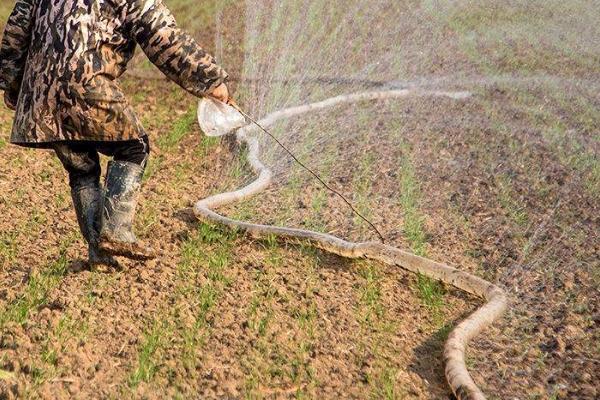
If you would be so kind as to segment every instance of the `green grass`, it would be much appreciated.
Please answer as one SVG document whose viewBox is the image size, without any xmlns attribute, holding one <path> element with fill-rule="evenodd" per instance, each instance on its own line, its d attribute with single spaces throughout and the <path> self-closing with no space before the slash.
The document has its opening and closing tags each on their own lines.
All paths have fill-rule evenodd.
<svg viewBox="0 0 600 400">
<path fill-rule="evenodd" d="M 236 155 L 236 159 L 234 163 L 229 172 L 230 179 L 236 183 L 241 178 L 247 175 L 251 170 L 251 168 L 248 159 L 248 150 L 246 146 L 240 148 L 239 154 Z"/>
<path fill-rule="evenodd" d="M 170 153 L 176 150 L 180 142 L 188 135 L 195 131 L 196 123 L 196 111 L 195 107 L 191 107 L 188 111 L 174 122 L 171 129 L 165 134 L 158 137 L 157 144 L 160 149 L 165 152 Z M 200 141 L 195 150 L 197 155 L 201 157 L 205 156 L 219 144 L 219 138 L 213 138 L 198 134 Z M 160 156 L 150 159 L 147 166 L 144 177 L 144 182 L 146 182 L 162 169 L 165 161 L 165 156 Z M 177 184 L 180 184 L 189 178 L 197 166 L 188 163 L 177 165 L 174 175 L 176 179 L 173 181 Z M 165 126 L 165 123 L 160 124 Z"/>
<path fill-rule="evenodd" d="M 273 268 L 277 268 L 283 260 L 281 255 L 276 246 L 276 242 L 269 242 L 267 239 L 267 254 L 264 261 L 264 266 L 255 270 L 254 275 L 254 294 L 251 300 L 247 311 L 249 327 L 257 333 L 258 337 L 263 337 L 266 335 L 269 323 L 273 315 L 271 304 L 276 295 L 276 290 L 271 284 L 274 278 L 273 273 Z"/>
<path fill-rule="evenodd" d="M 297 345 L 295 359 L 297 377 L 293 380 L 297 383 L 301 381 L 305 382 L 305 390 L 299 389 L 296 394 L 296 398 L 312 398 L 311 391 L 319 385 L 316 375 L 311 363 L 311 357 L 317 338 L 317 322 L 319 315 L 315 299 L 315 293 L 319 280 L 316 269 L 320 261 L 318 253 L 312 249 L 308 250 L 304 249 L 302 253 L 307 260 L 306 277 L 306 286 L 304 292 L 304 301 L 301 309 L 292 311 L 298 325 L 298 331 L 303 334 Z"/>
<path fill-rule="evenodd" d="M 217 147 L 220 142 L 220 138 L 216 137 L 210 137 L 202 135 L 200 142 L 197 146 L 195 151 L 197 156 L 201 157 L 205 157 Z"/>
<path fill-rule="evenodd" d="M 165 0 L 165 3 L 169 8 L 177 17 L 178 24 L 186 29 L 194 30 L 197 29 L 201 29 L 206 26 L 210 26 L 214 25 L 214 17 L 218 9 L 233 4 L 235 0 L 208 0 L 203 2 L 201 7 L 197 7 L 195 3 L 191 3 L 195 6 L 190 6 L 190 0 Z"/>
<path fill-rule="evenodd" d="M 159 368 L 159 357 L 156 356 L 162 349 L 166 345 L 166 341 L 169 336 L 169 326 L 163 321 L 157 318 L 149 330 L 145 332 L 141 340 L 141 345 L 139 349 L 139 354 L 136 368 L 130 376 L 128 380 L 130 387 L 137 387 L 141 382 L 148 382 L 153 379 Z"/>
<path fill-rule="evenodd" d="M 401 195 L 399 201 L 402 212 L 404 217 L 403 232 L 410 245 L 413 252 L 418 255 L 425 256 L 426 252 L 426 234 L 424 228 L 424 217 L 419 210 L 420 190 L 419 186 L 410 154 L 410 150 L 409 146 L 405 144 L 403 148 L 400 172 L 399 174 Z"/>
<path fill-rule="evenodd" d="M 181 364 L 190 375 L 188 378 L 193 379 L 200 359 L 198 352 L 205 342 L 210 326 L 209 317 L 223 291 L 232 281 L 226 274 L 228 265 L 232 258 L 231 249 L 236 236 L 235 232 L 223 229 L 214 225 L 201 223 L 181 245 L 181 261 L 177 268 L 177 283 L 173 294 L 175 304 L 181 304 L 191 307 L 194 321 L 189 325 L 182 320 L 181 310 L 177 308 L 161 310 L 151 323 L 144 335 L 138 350 L 137 362 L 128 379 L 130 387 L 134 388 L 142 382 L 152 382 L 157 374 L 170 373 L 161 369 L 163 355 L 169 350 L 177 352 L 176 362 Z M 204 284 L 199 283 L 201 276 L 205 276 L 207 280 Z"/>
<path fill-rule="evenodd" d="M 459 39 L 461 46 L 474 62 L 488 72 L 495 70 L 505 72 L 550 72 L 572 68 L 578 69 L 582 68 L 595 69 L 599 57 L 584 50 L 580 45 L 586 38 L 578 34 L 573 26 L 564 26 L 564 20 L 556 18 L 565 12 L 560 2 L 544 2 L 534 6 L 514 5 L 509 7 L 489 1 L 475 4 L 467 2 L 449 4 L 445 7 L 429 7 L 430 11 L 448 24 L 454 30 L 460 34 Z M 585 8 L 568 10 L 572 13 L 580 13 L 579 21 L 586 25 L 585 19 L 591 22 L 595 18 Z M 554 34 L 551 25 L 563 31 L 560 35 Z"/>
<path fill-rule="evenodd" d="M 206 331 L 209 327 L 208 319 L 211 312 L 216 305 L 223 290 L 231 284 L 231 280 L 226 274 L 227 266 L 231 260 L 231 243 L 235 236 L 232 232 L 226 231 L 209 224 L 200 224 L 194 234 L 182 245 L 182 261 L 178 268 L 181 280 L 188 283 L 181 288 L 183 293 L 188 295 L 187 301 L 192 302 L 195 308 L 193 325 L 180 328 L 183 340 L 182 361 L 188 371 L 192 371 L 198 362 L 197 349 L 202 346 L 208 333 Z M 207 275 L 208 280 L 203 286 L 197 286 L 196 282 L 200 273 Z"/>
<path fill-rule="evenodd" d="M 376 172 L 375 153 L 366 153 L 361 159 L 358 167 L 358 171 L 354 179 L 353 187 L 355 196 L 356 206 L 359 212 L 368 219 L 371 219 L 372 213 L 371 209 L 373 174 Z M 354 216 L 354 224 L 360 226 L 364 231 L 368 231 L 370 228 L 367 223 L 357 216 Z"/>
<path fill-rule="evenodd" d="M 151 179 L 157 172 L 161 170 L 164 163 L 164 157 L 160 156 L 154 158 L 150 157 L 147 163 L 146 169 L 143 178 L 143 182 L 145 183 Z"/>
<path fill-rule="evenodd" d="M 156 205 L 151 203 L 141 203 L 141 208 L 138 212 L 137 217 L 135 222 L 137 235 L 142 238 L 149 237 L 152 233 L 153 228 L 159 223 L 160 218 L 160 214 L 158 209 Z"/>
<path fill-rule="evenodd" d="M 416 282 L 417 294 L 422 303 L 432 311 L 437 311 L 442 309 L 444 305 L 444 299 L 445 291 L 442 285 L 437 281 L 423 275 L 419 274 Z"/>
<path fill-rule="evenodd" d="M 238 231 L 210 223 L 199 223 L 196 232 L 196 236 L 191 238 L 188 244 L 188 249 L 191 243 L 199 242 L 203 244 L 221 244 L 225 245 L 238 238 Z"/>
<path fill-rule="evenodd" d="M 462 49 L 474 63 L 490 75 L 497 75 L 503 72 L 518 73 L 537 71 L 552 73 L 554 68 L 564 73 L 564 68 L 576 67 L 575 75 L 584 70 L 591 73 L 597 69 L 598 57 L 585 52 L 579 45 L 583 40 L 572 26 L 567 27 L 560 38 L 538 34 L 547 31 L 547 25 L 555 23 L 559 26 L 565 22 L 555 20 L 563 3 L 554 2 L 535 9 L 544 14 L 546 18 L 532 18 L 531 9 L 522 6 L 506 7 L 495 4 L 482 4 L 466 9 L 457 7 L 445 12 L 430 7 L 430 11 L 437 16 L 456 32 Z M 549 86 L 541 98 L 526 90 L 519 90 L 510 100 L 516 109 L 524 110 L 532 125 L 542 131 L 544 137 L 557 153 L 562 164 L 576 171 L 584 177 L 583 188 L 594 198 L 600 193 L 600 162 L 591 149 L 587 148 L 571 130 L 593 132 L 598 123 L 598 116 L 592 101 L 583 95 L 569 97 L 563 88 Z M 585 2 L 573 6 L 572 13 L 580 13 L 581 21 L 594 19 L 597 9 L 585 8 Z M 526 225 L 526 216 L 519 211 L 513 212 L 509 207 L 509 212 L 517 224 Z M 495 105 L 486 105 L 488 115 L 496 115 Z M 507 87 L 508 93 L 515 92 L 515 88 Z"/>
<path fill-rule="evenodd" d="M 15 379 L 16 377 L 16 375 L 12 372 L 0 369 L 0 381 L 10 381 Z"/>
<path fill-rule="evenodd" d="M 22 324 L 26 322 L 31 311 L 46 303 L 50 288 L 55 286 L 58 281 L 64 274 L 66 270 L 67 262 L 66 256 L 62 254 L 57 262 L 52 263 L 48 268 L 41 273 L 32 276 L 29 281 L 24 294 L 3 313 L 0 316 L 0 325 L 9 321 L 16 322 Z"/>
<path fill-rule="evenodd" d="M 370 399 L 393 400 L 401 399 L 406 397 L 404 391 L 397 387 L 396 380 L 397 369 L 388 367 L 386 367 L 376 376 L 369 376 L 369 383 L 372 385 Z"/>
<path fill-rule="evenodd" d="M 381 303 L 381 299 L 382 295 L 381 291 L 380 282 L 382 277 L 376 265 L 372 263 L 364 263 L 359 270 L 359 275 L 364 281 L 359 293 L 361 306 L 365 309 L 360 313 L 360 320 L 362 323 L 369 324 L 383 317 L 384 313 L 383 307 Z"/>
<path fill-rule="evenodd" d="M 542 131 L 543 136 L 554 149 L 561 163 L 579 173 L 584 177 L 583 187 L 591 196 L 596 197 L 600 194 L 600 161 L 596 154 L 588 146 L 581 144 L 577 137 L 573 136 L 569 131 L 569 127 L 566 122 L 560 116 L 556 115 L 545 107 L 540 105 L 538 100 L 531 95 L 524 93 L 519 93 L 517 98 L 513 100 L 515 104 L 526 110 L 529 121 L 535 126 L 539 127 Z M 571 115 L 574 119 L 580 115 L 574 111 Z M 557 96 L 559 102 L 565 100 Z"/>
<path fill-rule="evenodd" d="M 427 235 L 424 229 L 424 217 L 421 213 L 419 205 L 421 193 L 419 185 L 412 160 L 410 147 L 406 144 L 402 146 L 403 154 L 401 164 L 401 169 L 399 174 L 401 194 L 399 203 L 403 213 L 404 220 L 403 229 L 404 235 L 410 245 L 412 251 L 416 254 L 422 256 L 426 256 Z M 441 283 L 428 277 L 418 274 L 415 287 L 417 295 L 421 301 L 431 312 L 436 320 L 440 321 L 443 314 L 444 301 L 443 297 L 445 292 Z"/>
<path fill-rule="evenodd" d="M 488 153 L 484 151 L 481 162 L 490 168 L 489 172 L 493 175 L 493 181 L 497 189 L 496 197 L 498 204 L 506 213 L 509 220 L 516 225 L 515 234 L 520 240 L 524 240 L 524 233 L 529 224 L 530 218 L 528 214 L 526 205 L 514 188 L 513 179 L 509 174 L 500 174 L 491 169 L 494 162 Z M 517 139 L 510 138 L 510 133 L 511 127 L 507 125 L 502 116 L 501 111 L 497 104 L 490 100 L 484 99 L 482 103 L 485 113 L 489 116 L 493 130 L 496 136 L 507 137 L 508 145 L 511 155 L 515 157 L 511 162 L 515 164 L 522 164 L 526 161 L 518 157 L 524 153 L 523 143 Z M 552 190 L 552 187 L 545 186 L 538 183 L 543 180 L 538 178 L 532 185 L 538 189 L 540 193 Z M 537 178 L 534 172 L 534 166 L 530 166 L 531 172 L 527 178 L 533 180 Z M 538 174 L 543 173 L 539 170 Z M 489 273 L 489 270 L 483 273 Z M 479 142 L 476 146 L 480 146 Z"/>
<path fill-rule="evenodd" d="M 318 261 L 316 251 L 301 249 L 301 253 L 296 256 L 297 265 L 302 266 L 306 276 L 302 294 L 291 295 L 282 293 L 274 283 L 281 278 L 277 271 L 281 268 L 287 258 L 275 237 L 267 237 L 263 243 L 264 249 L 260 258 L 262 264 L 253 270 L 254 276 L 253 295 L 247 310 L 247 321 L 251 332 L 250 338 L 255 344 L 243 361 L 246 377 L 244 391 L 244 397 L 249 399 L 262 398 L 263 394 L 258 388 L 287 388 L 291 386 L 295 388 L 293 394 L 294 398 L 313 398 L 312 394 L 318 385 L 316 374 L 311 364 L 312 360 L 311 356 L 318 333 L 316 329 L 318 314 L 314 292 L 318 280 L 315 269 Z M 277 326 L 271 321 L 283 319 L 282 313 L 292 318 L 294 336 L 284 335 L 283 343 Z M 300 300 L 300 304 L 293 302 L 292 297 Z"/>
<path fill-rule="evenodd" d="M 37 210 L 32 210 L 26 222 L 16 227 L 12 230 L 0 233 L 0 267 L 5 267 L 9 264 L 15 261 L 19 253 L 19 245 L 21 237 L 33 237 L 39 233 L 39 227 L 47 223 L 47 219 L 46 215 L 41 213 Z M 26 192 L 20 190 L 16 190 L 14 198 L 6 201 L 20 201 Z"/>
<path fill-rule="evenodd" d="M 311 199 L 310 208 L 310 213 L 306 219 L 305 227 L 312 230 L 317 231 L 325 231 L 327 228 L 326 220 L 323 217 L 323 213 L 327 206 L 328 197 L 328 193 L 325 189 L 319 188 L 314 191 Z"/>
<path fill-rule="evenodd" d="M 15 260 L 16 256 L 18 252 L 18 241 L 17 243 L 18 233 L 15 231 L 8 231 L 0 234 L 0 266 L 6 267 Z"/>
<path fill-rule="evenodd" d="M 510 218 L 518 225 L 525 228 L 528 224 L 529 218 L 525 206 L 521 204 L 521 202 L 517 200 L 517 196 L 513 191 L 511 181 L 509 177 L 504 175 L 497 178 L 496 180 L 499 187 L 499 192 L 498 196 L 500 204 L 508 213 Z"/>
<path fill-rule="evenodd" d="M 69 260 L 66 253 L 68 248 L 75 239 L 70 238 L 60 245 L 59 256 L 57 260 L 52 262 L 44 268 L 41 272 L 35 273 L 31 276 L 22 294 L 12 303 L 0 312 L 0 328 L 10 322 L 15 322 L 19 324 L 24 324 L 28 319 L 32 311 L 47 303 L 48 295 L 53 288 L 57 286 L 66 273 L 69 264 Z"/>
<path fill-rule="evenodd" d="M 191 107 L 186 113 L 175 121 L 170 131 L 163 135 L 159 136 L 157 143 L 160 148 L 165 151 L 170 151 L 174 149 L 174 147 L 178 145 L 185 136 L 192 132 L 196 122 L 196 107 Z"/>
<path fill-rule="evenodd" d="M 44 383 L 60 375 L 61 371 L 60 356 L 68 346 L 68 341 L 73 338 L 77 338 L 79 342 L 85 341 L 89 331 L 89 326 L 85 321 L 71 318 L 68 314 L 62 316 L 55 328 L 51 330 L 43 341 L 42 345 L 42 349 L 39 355 L 39 360 L 33 364 L 32 369 L 34 377 L 32 390 Z"/>
<path fill-rule="evenodd" d="M 357 364 L 362 365 L 365 358 L 372 358 L 372 367 L 366 376 L 370 392 L 370 399 L 397 399 L 403 397 L 403 392 L 399 387 L 396 381 L 397 368 L 393 366 L 388 354 L 396 350 L 389 348 L 389 336 L 396 332 L 395 321 L 387 315 L 383 302 L 383 274 L 379 270 L 380 266 L 371 262 L 358 261 L 358 273 L 361 279 L 358 289 L 359 302 L 357 309 L 357 316 L 360 327 L 360 338 L 368 338 L 368 340 L 360 340 L 358 345 L 360 350 Z"/>
</svg>

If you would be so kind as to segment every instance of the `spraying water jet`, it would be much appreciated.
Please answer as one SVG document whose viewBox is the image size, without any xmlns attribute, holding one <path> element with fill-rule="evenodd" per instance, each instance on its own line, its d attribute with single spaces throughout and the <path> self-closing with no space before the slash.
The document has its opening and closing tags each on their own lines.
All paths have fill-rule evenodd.
<svg viewBox="0 0 600 400">
<path fill-rule="evenodd" d="M 385 244 L 385 239 L 379 229 L 367 218 L 360 212 L 356 208 L 347 198 L 324 181 L 318 174 L 308 167 L 270 132 L 257 121 L 234 103 L 228 105 L 211 98 L 205 98 L 200 101 L 198 111 L 198 117 L 199 123 L 202 129 L 206 129 L 207 135 L 212 136 L 221 136 L 242 126 L 245 119 L 271 138 L 299 165 L 316 179 L 328 190 L 338 196 L 352 211 L 357 216 L 369 225 L 377 235 L 382 244 Z"/>
<path fill-rule="evenodd" d="M 430 260 L 391 246 L 375 242 L 350 242 L 335 236 L 314 231 L 249 223 L 232 219 L 217 213 L 212 209 L 249 198 L 263 191 L 271 184 L 273 173 L 261 160 L 261 152 L 260 145 L 256 137 L 251 136 L 252 131 L 257 129 L 270 133 L 265 129 L 280 120 L 307 113 L 314 112 L 341 104 L 345 104 L 368 100 L 386 100 L 410 96 L 443 97 L 459 100 L 470 97 L 469 92 L 454 92 L 448 91 L 403 89 L 397 90 L 362 92 L 330 98 L 319 102 L 306 104 L 274 112 L 261 120 L 243 126 L 240 118 L 233 115 L 238 114 L 223 108 L 213 108 L 204 101 L 200 101 L 198 115 L 200 125 L 205 127 L 213 134 L 235 134 L 237 141 L 247 146 L 249 163 L 258 177 L 248 185 L 235 191 L 217 194 L 199 201 L 194 205 L 194 213 L 198 219 L 219 224 L 243 231 L 253 237 L 264 237 L 272 235 L 283 240 L 308 243 L 325 251 L 348 258 L 365 258 L 424 275 L 485 299 L 487 302 L 452 330 L 444 346 L 445 376 L 451 389 L 459 400 L 482 400 L 486 398 L 468 372 L 465 361 L 466 348 L 469 341 L 501 316 L 507 306 L 507 297 L 503 289 L 478 277 L 441 263 Z M 211 116 L 206 114 L 211 110 L 226 114 Z M 218 128 L 219 121 L 230 130 Z"/>
</svg>

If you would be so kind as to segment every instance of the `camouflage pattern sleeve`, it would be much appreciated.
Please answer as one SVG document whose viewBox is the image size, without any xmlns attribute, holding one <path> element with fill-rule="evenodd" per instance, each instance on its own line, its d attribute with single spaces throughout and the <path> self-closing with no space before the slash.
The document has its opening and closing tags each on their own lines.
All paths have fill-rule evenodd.
<svg viewBox="0 0 600 400">
<path fill-rule="evenodd" d="M 7 22 L 0 47 L 0 90 L 4 90 L 10 92 L 11 97 L 17 95 L 20 87 L 29 48 L 32 26 L 33 0 L 17 0 L 14 8 Z"/>
<path fill-rule="evenodd" d="M 131 26 L 133 36 L 151 61 L 169 78 L 191 93 L 197 96 L 202 96 L 210 92 L 226 80 L 228 75 L 216 62 L 214 58 L 198 45 L 192 37 L 177 27 L 175 19 L 170 11 L 161 0 L 129 0 L 128 5 L 129 9 L 126 17 Z"/>
</svg>

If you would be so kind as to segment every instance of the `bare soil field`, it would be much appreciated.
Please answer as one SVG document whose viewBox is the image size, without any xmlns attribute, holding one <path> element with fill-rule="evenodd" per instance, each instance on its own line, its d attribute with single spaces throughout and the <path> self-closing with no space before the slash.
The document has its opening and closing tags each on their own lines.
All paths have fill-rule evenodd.
<svg viewBox="0 0 600 400">
<path fill-rule="evenodd" d="M 76 225 L 65 172 L 51 152 L 18 148 L 7 143 L 13 114 L 0 105 L 0 368 L 0 398 L 80 399 L 295 398 L 452 399 L 443 374 L 442 347 L 450 329 L 479 305 L 480 300 L 424 278 L 373 263 L 343 260 L 300 244 L 286 245 L 270 239 L 259 241 L 197 221 L 190 208 L 197 199 L 240 185 L 249 175 L 242 150 L 227 140 L 205 138 L 196 123 L 196 100 L 165 79 L 144 79 L 150 69 L 143 65 L 122 80 L 123 86 L 151 136 L 152 151 L 136 225 L 138 235 L 161 251 L 159 259 L 144 264 L 121 259 L 121 269 L 87 268 L 82 260 L 86 247 Z M 588 44 L 562 31 L 563 41 L 533 39 L 536 33 L 548 29 L 557 14 L 545 15 L 548 24 L 532 22 L 519 3 L 498 7 L 445 8 L 434 1 L 427 3 L 429 21 L 439 28 L 425 33 L 407 28 L 407 43 L 440 42 L 439 51 L 409 60 L 410 68 L 451 89 L 472 91 L 474 97 L 467 101 L 416 98 L 379 106 L 382 111 L 359 128 L 368 136 L 389 123 L 404 138 L 402 147 L 374 141 L 363 158 L 331 168 L 328 178 L 369 213 L 391 243 L 466 270 L 505 287 L 512 301 L 505 318 L 470 344 L 468 366 L 477 383 L 492 399 L 596 399 L 600 390 L 600 162 L 600 55 Z M 316 185 L 281 185 L 262 196 L 224 212 L 247 220 L 334 231 L 338 236 L 369 235 L 366 229 Z M 185 0 L 164 0 L 201 43 L 213 49 L 215 0 L 202 9 Z M 353 115 L 369 105 L 360 104 L 340 111 Z M 596 13 L 573 1 L 573 13 Z M 239 59 L 239 63 L 227 69 L 235 76 L 241 69 Z M 453 76 L 457 66 L 470 75 Z M 3 21 L 9 7 L 0 5 Z M 558 2 L 547 9 L 563 10 Z"/>
</svg>

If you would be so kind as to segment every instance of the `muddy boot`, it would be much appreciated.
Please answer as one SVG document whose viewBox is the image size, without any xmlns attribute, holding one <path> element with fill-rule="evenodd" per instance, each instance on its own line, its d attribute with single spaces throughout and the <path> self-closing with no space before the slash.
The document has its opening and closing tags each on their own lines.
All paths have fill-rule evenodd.
<svg viewBox="0 0 600 400">
<path fill-rule="evenodd" d="M 100 219 L 101 189 L 96 185 L 84 185 L 71 191 L 72 198 L 81 232 L 88 244 L 88 263 L 91 265 L 101 265 L 114 266 L 118 265 L 117 261 L 113 258 L 99 249 L 98 244 L 99 233 L 98 226 Z"/>
<path fill-rule="evenodd" d="M 99 245 L 100 249 L 111 255 L 122 256 L 136 260 L 147 260 L 155 257 L 154 252 L 138 241 L 132 230 L 134 217 L 143 174 L 144 168 L 137 164 L 123 161 L 110 161 L 105 183 L 105 191 L 103 201 L 102 219 Z"/>
</svg>

